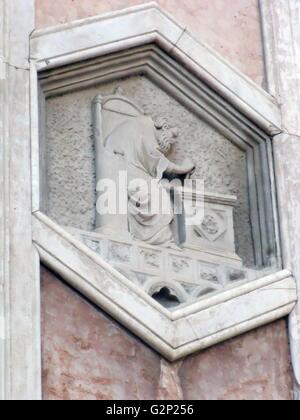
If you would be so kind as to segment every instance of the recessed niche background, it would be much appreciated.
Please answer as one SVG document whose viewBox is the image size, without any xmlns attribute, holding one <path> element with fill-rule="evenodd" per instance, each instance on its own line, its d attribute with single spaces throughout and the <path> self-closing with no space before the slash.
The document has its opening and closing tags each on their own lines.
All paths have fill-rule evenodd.
<svg viewBox="0 0 300 420">
<path fill-rule="evenodd" d="M 254 253 L 250 219 L 246 153 L 240 149 L 223 135 L 193 113 L 145 76 L 134 76 L 129 78 L 95 86 L 56 96 L 49 97 L 46 102 L 46 131 L 47 211 L 49 216 L 62 225 L 90 231 L 95 229 L 96 186 L 95 167 L 95 151 L 92 126 L 92 101 L 97 94 L 110 95 L 120 86 L 125 95 L 153 117 L 163 115 L 167 117 L 171 125 L 179 127 L 180 136 L 170 158 L 176 162 L 186 156 L 194 159 L 197 169 L 193 177 L 205 180 L 206 191 L 237 196 L 238 202 L 234 215 L 236 250 L 246 266 L 251 267 L 254 263 Z"/>
</svg>

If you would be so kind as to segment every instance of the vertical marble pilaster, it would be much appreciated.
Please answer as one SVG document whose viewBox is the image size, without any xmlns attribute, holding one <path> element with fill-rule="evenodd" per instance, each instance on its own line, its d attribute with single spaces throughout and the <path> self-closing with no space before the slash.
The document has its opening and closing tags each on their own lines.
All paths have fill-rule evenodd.
<svg viewBox="0 0 300 420">
<path fill-rule="evenodd" d="M 292 271 L 300 289 L 300 197 L 299 193 L 300 185 L 300 171 L 299 167 L 300 151 L 300 2 L 296 0 L 260 0 L 263 27 L 267 77 L 269 90 L 278 100 L 281 106 L 283 133 L 275 137 L 273 141 L 275 160 L 275 167 L 279 205 L 283 258 L 284 266 Z M 290 344 L 296 384 L 295 398 L 299 400 L 300 380 L 300 301 L 290 317 Z"/>
<path fill-rule="evenodd" d="M 34 26 L 34 0 L 0 0 L 0 217 L 0 399 L 15 400 L 41 399 L 40 337 L 39 278 L 39 261 L 37 253 L 33 246 L 31 232 L 31 163 L 30 140 L 30 83 L 29 60 L 29 38 Z"/>
</svg>

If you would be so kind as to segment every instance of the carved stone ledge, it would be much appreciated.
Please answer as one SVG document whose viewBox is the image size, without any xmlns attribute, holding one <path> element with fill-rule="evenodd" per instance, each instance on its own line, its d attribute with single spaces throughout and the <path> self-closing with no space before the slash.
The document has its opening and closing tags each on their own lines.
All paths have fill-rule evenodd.
<svg viewBox="0 0 300 420">
<path fill-rule="evenodd" d="M 71 233 L 108 262 L 117 270 L 144 290 L 151 296 L 160 288 L 166 287 L 172 289 L 180 304 L 191 302 L 208 293 L 221 290 L 234 282 L 249 280 L 253 280 L 253 270 L 244 270 L 241 261 L 235 254 L 227 254 L 203 248 L 192 249 L 187 246 L 181 251 L 172 250 L 164 247 L 150 246 L 137 241 L 123 241 L 119 239 L 96 233 L 82 231 L 70 228 L 65 229 Z"/>
<path fill-rule="evenodd" d="M 177 59 L 202 80 L 253 120 L 271 134 L 280 132 L 281 122 L 279 109 L 273 98 L 257 85 L 242 74 L 207 46 L 197 40 L 183 27 L 165 12 L 154 2 L 144 5 L 130 8 L 102 16 L 90 18 L 44 30 L 35 31 L 32 37 L 32 60 L 35 61 L 39 70 L 57 67 L 111 53 L 115 51 L 120 51 L 151 43 L 155 43 L 161 47 L 170 55 Z"/>
<path fill-rule="evenodd" d="M 164 288 L 172 290 L 173 296 L 177 297 L 179 305 L 194 301 L 208 293 L 219 291 L 235 282 L 250 280 L 259 277 L 259 272 L 243 268 L 242 261 L 235 252 L 233 221 L 233 207 L 236 202 L 236 197 L 209 194 L 202 197 L 197 194 L 191 194 L 188 189 L 181 192 L 184 197 L 185 208 L 189 207 L 193 199 L 197 199 L 198 204 L 203 203 L 206 216 L 200 226 L 189 226 L 186 242 L 182 250 L 160 246 L 153 246 L 131 239 L 129 234 L 127 239 L 121 239 L 120 230 L 109 229 L 108 231 L 99 229 L 99 232 L 88 232 L 65 227 L 71 233 L 134 283 L 152 296 Z M 206 231 L 207 218 L 217 220 L 219 224 L 217 232 Z M 119 225 L 122 226 L 122 215 Z M 112 216 L 118 219 L 119 215 Z"/>
<path fill-rule="evenodd" d="M 142 73 L 194 113 L 224 135 L 232 143 L 246 154 L 249 191 L 249 209 L 253 234 L 254 255 L 255 263 L 259 266 L 268 265 L 277 259 L 276 264 L 281 265 L 278 241 L 274 225 L 276 221 L 276 196 L 274 192 L 274 184 L 271 147 L 270 138 L 249 119 L 239 112 L 218 94 L 209 89 L 207 85 L 177 62 L 157 45 L 153 44 L 119 52 L 82 63 L 76 63 L 70 66 L 37 73 L 36 63 L 32 65 L 33 87 L 38 83 L 40 87 L 40 95 L 39 99 L 41 104 L 53 95 L 57 95 L 105 82 Z M 35 179 L 42 178 L 36 184 L 33 193 L 34 210 L 45 209 L 44 193 L 46 182 L 43 175 L 46 171 L 37 172 L 37 163 L 45 147 L 42 137 L 39 138 L 38 130 L 33 124 L 33 149 L 35 157 L 33 170 Z M 31 103 L 36 104 L 37 91 Z M 38 184 L 45 186 L 39 191 Z M 41 160 L 40 166 L 47 164 Z"/>
<path fill-rule="evenodd" d="M 294 306 L 297 298 L 295 283 L 289 271 L 283 271 L 249 282 L 234 286 L 222 292 L 176 310 L 170 311 L 159 304 L 146 293 L 131 282 L 92 250 L 41 213 L 35 213 L 32 220 L 34 236 L 34 241 L 39 251 L 42 261 L 88 298 L 136 334 L 152 347 L 168 359 L 174 361 L 194 352 L 200 350 L 284 316 L 290 312 Z"/>
</svg>

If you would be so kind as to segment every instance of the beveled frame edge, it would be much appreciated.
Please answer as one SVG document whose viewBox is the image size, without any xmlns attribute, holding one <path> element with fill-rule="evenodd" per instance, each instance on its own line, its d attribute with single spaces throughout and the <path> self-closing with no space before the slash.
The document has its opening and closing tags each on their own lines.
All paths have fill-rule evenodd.
<svg viewBox="0 0 300 420">
<path fill-rule="evenodd" d="M 32 150 L 33 212 L 32 220 L 34 240 L 42 261 L 52 269 L 62 275 L 64 279 L 133 332 L 166 358 L 173 361 L 210 346 L 280 318 L 290 313 L 295 305 L 297 298 L 294 279 L 289 271 L 281 271 L 239 290 L 232 291 L 227 300 L 220 301 L 209 298 L 208 308 L 201 307 L 204 301 L 183 310 L 182 316 L 160 307 L 146 295 L 142 296 L 142 300 L 147 303 L 143 307 L 143 312 L 136 318 L 132 319 L 132 305 L 119 305 L 112 307 L 116 303 L 107 296 L 105 302 L 99 292 L 95 294 L 86 289 L 88 284 L 82 272 L 87 269 L 86 260 L 84 264 L 77 266 L 78 272 L 74 269 L 73 263 L 82 258 L 89 258 L 91 251 L 64 231 L 40 211 L 38 195 L 40 179 L 39 174 L 39 141 L 38 100 L 39 96 L 37 71 L 77 62 L 80 60 L 138 45 L 155 42 L 169 47 L 169 54 L 177 50 L 176 58 L 182 61 L 182 50 L 178 50 L 177 43 L 165 42 L 170 34 L 161 35 L 156 25 L 158 20 L 161 29 L 160 19 L 166 17 L 156 5 L 151 4 L 144 7 L 131 8 L 121 13 L 110 14 L 103 19 L 106 23 L 112 19 L 134 14 L 140 19 L 140 12 L 150 13 L 151 29 L 155 28 L 149 35 L 143 28 L 137 40 L 128 39 L 120 43 L 116 42 L 77 52 L 72 49 L 57 57 L 37 55 L 39 48 L 47 47 L 46 37 L 53 37 L 59 29 L 60 36 L 71 28 L 76 33 L 87 24 L 99 23 L 99 17 L 79 22 L 50 30 L 35 32 L 32 39 L 31 68 Z M 273 99 L 249 80 L 233 70 L 231 66 L 225 66 L 231 76 L 239 79 L 241 83 L 259 96 L 259 103 L 267 104 L 269 111 L 267 119 L 251 108 L 251 94 L 250 103 L 246 105 L 242 94 L 239 98 L 235 92 L 232 98 L 232 92 L 220 82 L 212 84 L 208 73 L 197 66 L 199 73 L 195 71 L 195 63 L 191 66 L 190 59 L 185 57 L 184 62 L 187 67 L 212 86 L 231 103 L 270 135 L 279 132 L 278 106 L 274 104 Z M 244 319 L 228 321 L 228 325 L 218 328 L 208 325 L 207 320 L 212 319 L 211 310 L 217 315 L 232 314 L 237 307 L 242 308 L 247 307 L 248 298 L 251 302 L 249 312 L 243 313 Z M 149 310 L 154 317 L 162 317 L 160 322 L 145 330 Z M 93 264 L 96 279 L 98 271 L 102 266 L 102 274 L 107 275 L 107 271 L 103 269 L 104 260 L 98 258 Z M 204 57 L 219 60 L 210 50 Z M 132 291 L 135 300 L 141 299 L 141 292 Z M 158 338 L 156 330 L 161 321 L 163 330 Z M 68 249 L 69 244 L 77 249 L 75 254 Z M 196 334 L 194 330 L 201 327 L 207 329 Z M 174 21 L 167 18 L 167 24 L 174 25 Z M 109 275 L 120 276 L 108 269 Z M 271 302 L 269 308 L 263 307 L 266 302 Z M 176 33 L 182 38 L 186 31 Z M 68 262 L 64 261 L 65 255 L 72 259 Z M 58 246 L 62 247 L 60 255 L 57 255 Z M 64 247 L 61 241 L 67 241 L 68 246 Z M 122 288 L 127 280 L 122 278 Z M 197 43 L 198 47 L 204 49 L 203 45 Z M 270 114 L 274 123 L 270 125 Z M 188 342 L 187 334 L 193 339 Z M 129 284 L 126 288 L 128 298 Z M 176 24 L 173 30 L 179 30 Z M 224 61 L 220 60 L 223 69 Z M 195 319 L 196 326 L 192 325 Z"/>
<path fill-rule="evenodd" d="M 281 268 L 280 244 L 277 233 L 276 196 L 273 183 L 274 178 L 272 162 L 272 149 L 269 136 L 260 129 L 233 107 L 229 103 L 171 57 L 156 44 L 149 44 L 133 48 L 126 51 L 116 52 L 87 61 L 39 72 L 39 80 L 40 102 L 45 103 L 46 99 L 53 96 L 71 92 L 98 84 L 137 75 L 144 75 L 157 85 L 222 134 L 247 155 L 247 173 L 249 189 L 249 207 L 252 229 L 252 236 L 255 264 L 259 266 L 276 265 Z M 40 144 L 41 152 L 41 167 L 47 166 L 42 156 L 46 141 L 41 139 Z M 37 208 L 47 208 L 47 197 L 44 193 Z M 47 182 L 45 175 L 41 181 L 42 186 L 41 191 L 47 191 Z M 40 137 L 45 137 L 43 128 L 40 132 Z"/>
<path fill-rule="evenodd" d="M 259 0 L 262 22 L 266 72 L 269 92 L 281 102 L 281 107 L 283 132 L 274 138 L 273 145 L 275 160 L 275 172 L 277 176 L 277 186 L 283 262 L 284 266 L 293 271 L 298 291 L 300 287 L 299 240 L 299 211 L 295 210 L 299 208 L 300 203 L 298 190 L 294 187 L 299 184 L 298 159 L 300 152 L 299 142 L 300 134 L 300 114 L 299 110 L 300 104 L 299 86 L 300 76 L 300 47 L 299 43 L 300 33 L 299 25 L 300 13 L 300 5 L 298 0 Z M 299 299 L 289 318 L 289 339 L 295 383 L 294 394 L 296 400 L 300 400 L 300 305 Z"/>
<path fill-rule="evenodd" d="M 40 212 L 35 212 L 33 216 L 33 240 L 40 254 L 42 262 L 51 269 L 62 276 L 64 280 L 98 306 L 170 361 L 174 361 L 257 327 L 273 321 L 289 314 L 293 308 L 297 298 L 294 280 L 290 272 L 286 270 L 267 276 L 252 282 L 242 283 L 220 293 L 174 311 L 169 311 L 157 303 L 142 290 L 138 289 L 127 279 L 81 242 Z"/>
<path fill-rule="evenodd" d="M 31 59 L 36 63 L 38 70 L 43 70 L 106 54 L 110 52 L 123 50 L 129 48 L 154 42 L 162 46 L 171 55 L 248 117 L 269 134 L 273 135 L 281 131 L 281 119 L 279 107 L 274 98 L 235 68 L 207 46 L 194 38 L 186 27 L 181 26 L 155 3 L 151 3 L 138 6 L 100 16 L 85 19 L 43 30 L 35 31 L 32 36 L 31 43 Z"/>
</svg>

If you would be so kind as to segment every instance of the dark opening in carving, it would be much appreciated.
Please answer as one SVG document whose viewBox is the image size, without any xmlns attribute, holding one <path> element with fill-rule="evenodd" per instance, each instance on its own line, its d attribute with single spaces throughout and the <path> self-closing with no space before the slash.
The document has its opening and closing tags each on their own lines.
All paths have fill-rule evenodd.
<svg viewBox="0 0 300 420">
<path fill-rule="evenodd" d="M 169 308 L 178 306 L 180 303 L 179 299 L 177 297 L 169 288 L 165 287 L 160 290 L 160 291 L 155 293 L 152 295 L 153 299 L 154 299 L 163 306 Z"/>
</svg>

